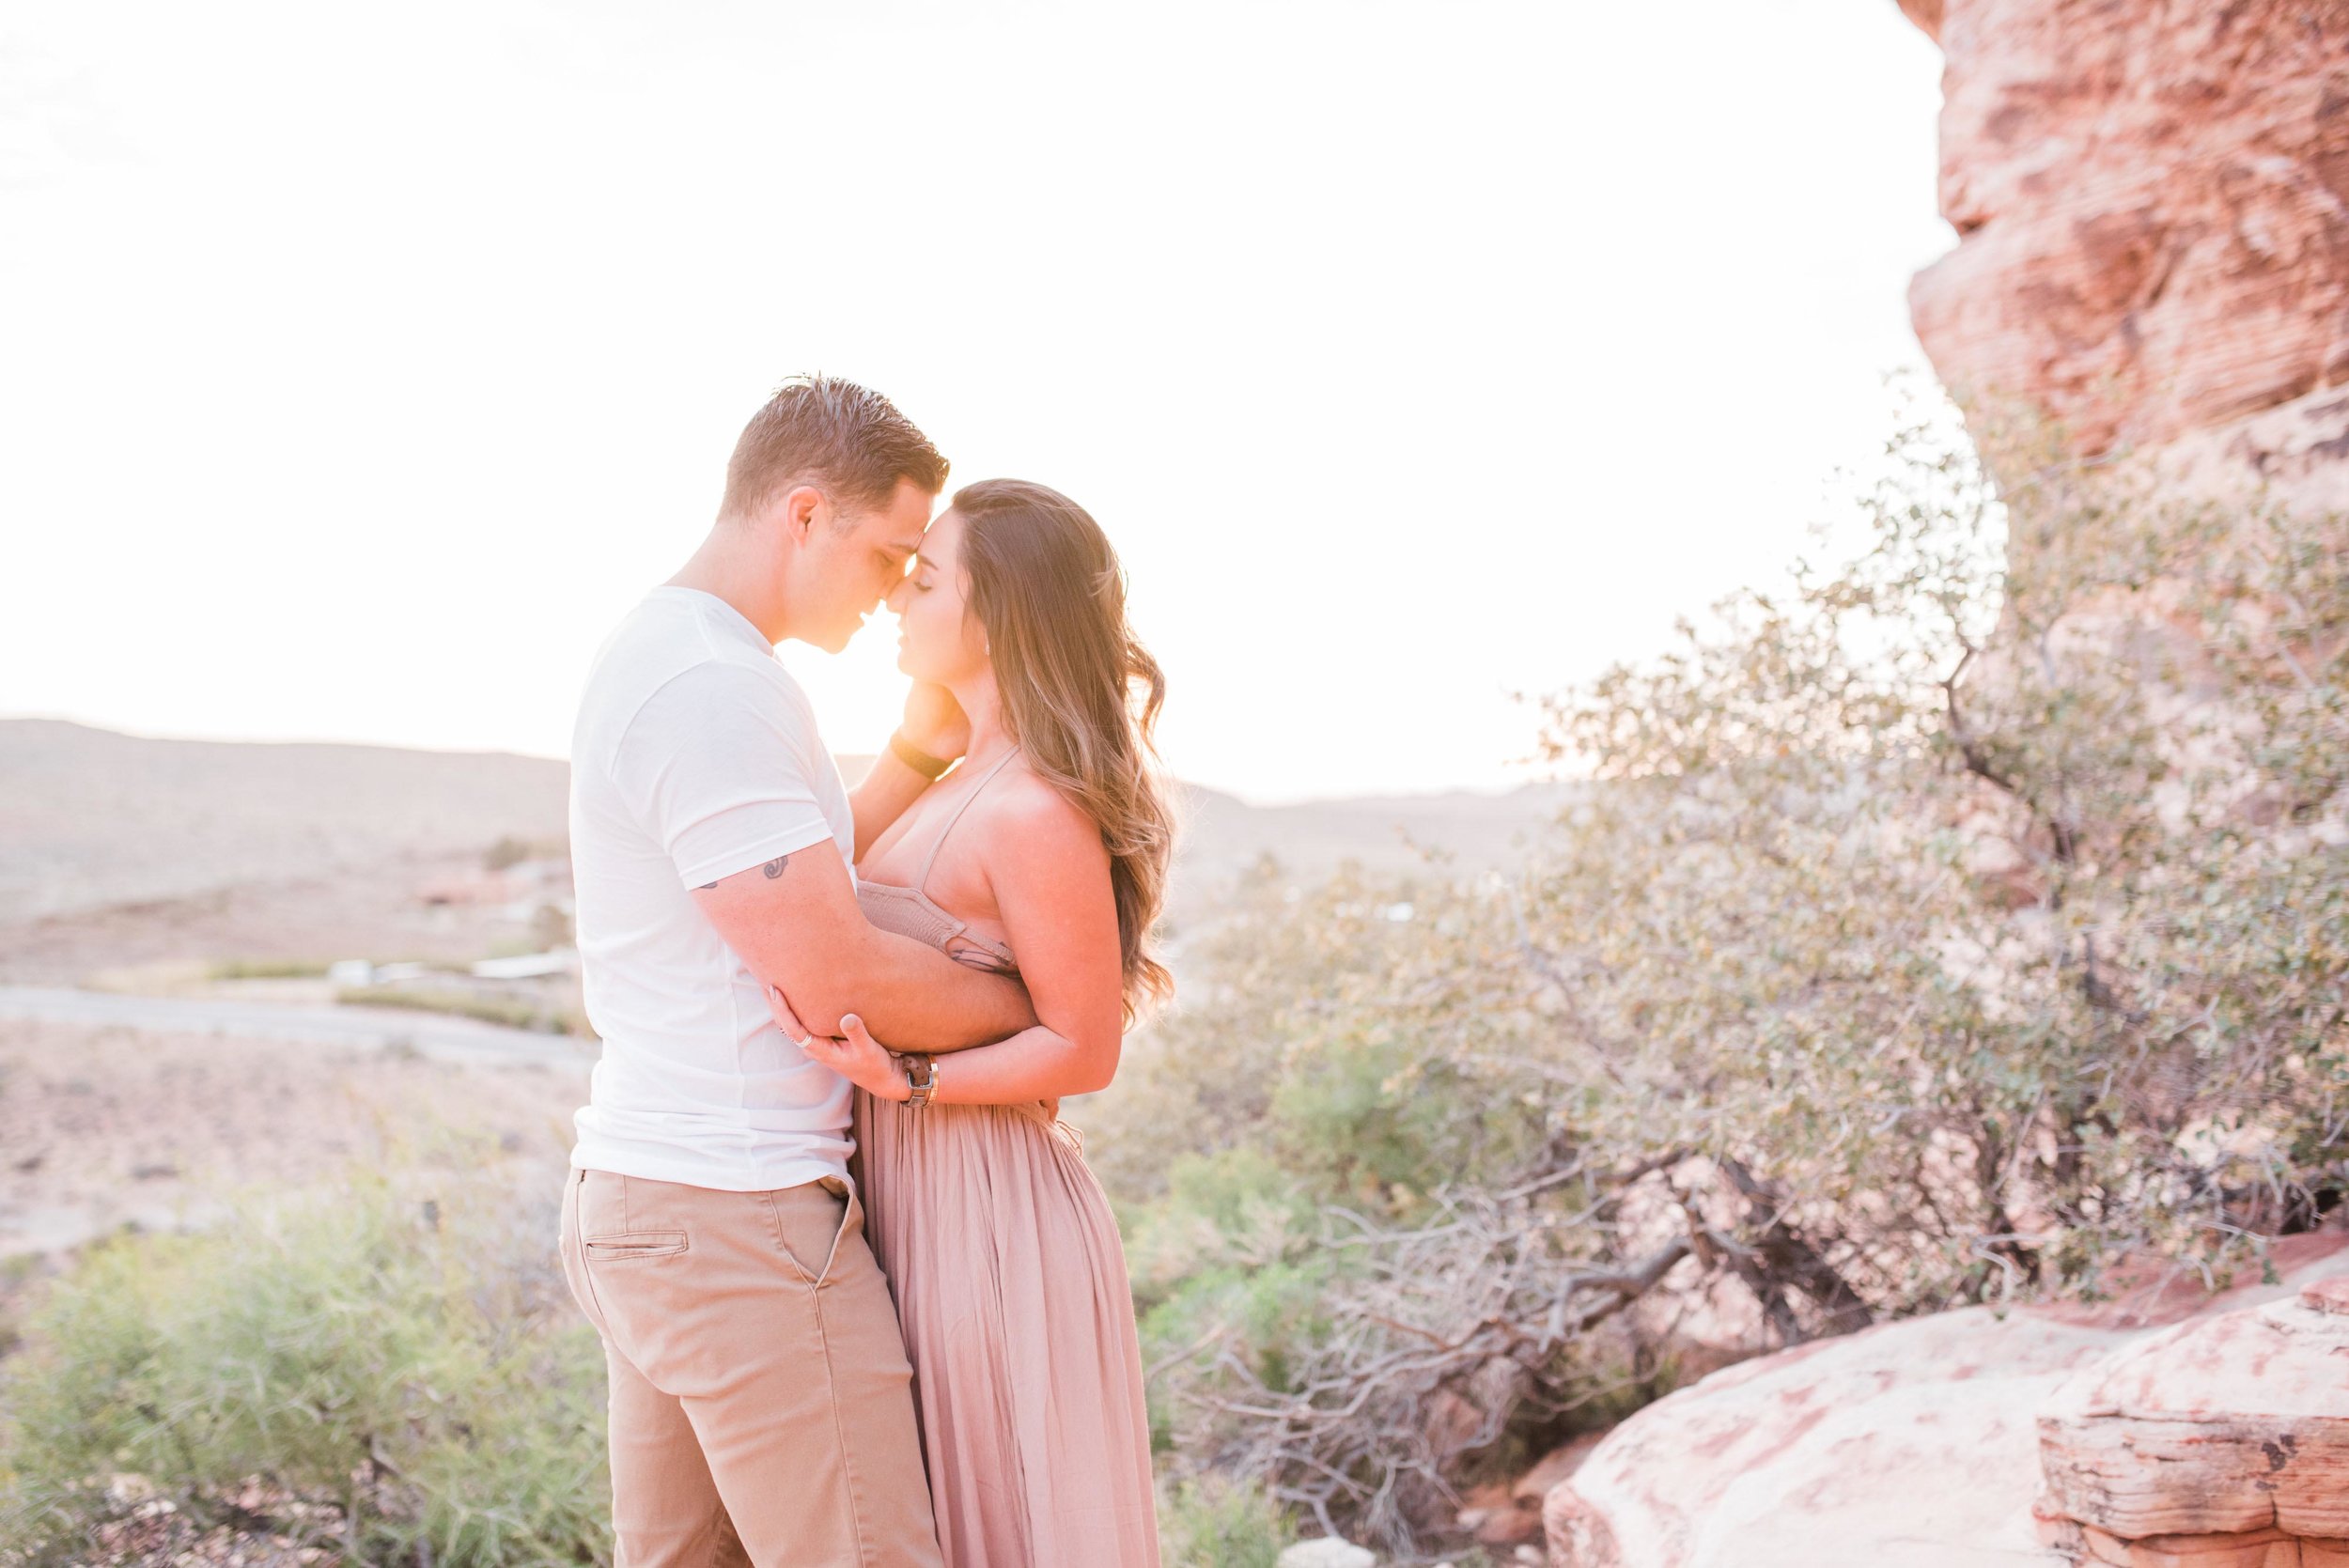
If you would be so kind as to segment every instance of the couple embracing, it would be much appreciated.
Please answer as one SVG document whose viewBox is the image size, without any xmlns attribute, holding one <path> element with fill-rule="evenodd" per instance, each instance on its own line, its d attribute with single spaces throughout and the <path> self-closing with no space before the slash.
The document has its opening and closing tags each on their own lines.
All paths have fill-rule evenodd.
<svg viewBox="0 0 2349 1568">
<path fill-rule="evenodd" d="M 1164 683 L 1125 622 L 1123 575 L 1100 527 L 1069 499 L 1038 484 L 996 480 L 963 488 L 933 521 L 948 463 L 885 397 L 835 379 L 790 382 L 745 427 L 729 464 L 721 515 L 691 562 L 630 613 L 597 655 L 573 736 L 570 830 L 588 1015 L 602 1042 L 564 1195 L 561 1249 L 571 1291 L 606 1347 L 617 1568 L 745 1562 L 774 1568 L 1123 1568 L 1158 1562 L 1142 1370 L 1122 1251 L 1109 1205 L 1057 1104 L 1111 1081 L 1127 1023 L 1171 984 L 1148 945 L 1171 856 L 1171 817 L 1149 742 Z M 900 667 L 915 680 L 900 730 L 852 795 L 844 787 L 803 692 L 773 657 L 786 637 L 837 653 L 884 598 L 902 619 Z"/>
</svg>

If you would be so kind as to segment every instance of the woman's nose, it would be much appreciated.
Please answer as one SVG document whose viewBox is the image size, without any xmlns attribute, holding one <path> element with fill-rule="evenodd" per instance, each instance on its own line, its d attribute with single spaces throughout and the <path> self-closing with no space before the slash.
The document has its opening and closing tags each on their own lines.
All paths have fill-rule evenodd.
<svg viewBox="0 0 2349 1568">
<path fill-rule="evenodd" d="M 908 589 L 910 579 L 900 578 L 884 595 L 883 602 L 893 613 L 902 613 L 902 607 Z"/>
</svg>

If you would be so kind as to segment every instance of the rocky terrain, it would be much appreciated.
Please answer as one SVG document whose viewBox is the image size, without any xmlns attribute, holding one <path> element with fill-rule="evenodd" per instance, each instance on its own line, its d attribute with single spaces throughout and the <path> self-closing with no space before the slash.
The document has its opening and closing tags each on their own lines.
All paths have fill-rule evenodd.
<svg viewBox="0 0 2349 1568">
<path fill-rule="evenodd" d="M 2081 453 L 2160 452 L 2183 480 L 2215 489 L 2260 481 L 2292 503 L 2338 509 L 2349 501 L 2349 6 L 2260 0 L 2183 6 L 2129 0 L 1901 0 L 1903 11 L 1940 43 L 1946 58 L 1938 200 L 1960 241 L 1911 284 L 1914 327 L 1944 384 L 1990 407 L 2020 404 L 2054 418 Z"/>
<path fill-rule="evenodd" d="M 2256 0 L 2183 7 L 2144 0 L 1898 0 L 1946 54 L 1938 194 L 1959 243 L 1911 284 L 1912 319 L 1937 371 L 1978 420 L 2043 415 L 2077 456 L 2145 461 L 2179 493 L 2264 496 L 2304 515 L 2349 509 L 2349 5 Z M 1802 1346 L 1719 1372 L 1625 1421 L 1548 1500 L 1548 1545 L 1554 1568 L 1669 1568 L 1827 1561 L 1940 1568 L 1994 1563 L 2107 1563 L 2118 1568 L 2309 1568 L 2349 1561 L 2349 1515 L 2340 1505 L 2349 1449 L 2349 1236 L 2336 1227 L 2274 1244 L 2275 1278 L 2216 1295 L 2145 1260 L 2146 1285 L 2100 1308 L 1967 1309 Z"/>
<path fill-rule="evenodd" d="M 2275 1251 L 2279 1279 L 2208 1296 L 2194 1280 L 2155 1280 L 2100 1307 L 1973 1308 L 1877 1327 L 1730 1368 L 1649 1407 L 1621 1425 L 1548 1499 L 1548 1537 L 1553 1568 L 1765 1568 L 1826 1560 L 1959 1568 L 2095 1560 L 2124 1568 L 2310 1568 L 2349 1560 L 2349 1511 L 2338 1502 L 2349 1413 L 2349 1320 L 2314 1306 L 2349 1283 L 2349 1234 L 2288 1237 Z"/>
</svg>

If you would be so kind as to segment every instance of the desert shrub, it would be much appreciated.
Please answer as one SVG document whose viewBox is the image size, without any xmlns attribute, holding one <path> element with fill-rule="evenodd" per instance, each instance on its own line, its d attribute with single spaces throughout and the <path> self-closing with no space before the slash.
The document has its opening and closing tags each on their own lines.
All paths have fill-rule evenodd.
<svg viewBox="0 0 2349 1568">
<path fill-rule="evenodd" d="M 1286 1503 L 1407 1547 L 1484 1463 L 1651 1398 L 1675 1376 L 1676 1313 L 1762 1346 L 1958 1303 L 2108 1290 L 2120 1265 L 2221 1275 L 2258 1263 L 2261 1238 L 2313 1225 L 2342 1197 L 2349 962 L 2349 529 L 2254 505 L 2188 506 L 2041 444 L 2001 449 L 1996 488 L 1969 448 L 1929 420 L 1892 442 L 1893 474 L 1869 501 L 1870 548 L 1836 570 L 1799 567 L 1783 593 L 1739 595 L 1673 649 L 1545 705 L 1546 750 L 1590 781 L 1513 875 L 1302 890 L 1265 870 L 1198 959 L 1194 995 L 1129 1052 L 1133 1088 L 1105 1101 L 1097 1145 L 1126 1206 L 1159 1416 L 1178 1468 L 1258 1476 Z M 1243 1171 L 1265 1197 L 1252 1210 L 1225 1190 Z"/>
<path fill-rule="evenodd" d="M 122 1236 L 95 1248 L 27 1316 L 23 1343 L 0 1370 L 0 1560 L 63 1561 L 87 1556 L 90 1532 L 118 1506 L 114 1478 L 128 1472 L 199 1521 L 250 1523 L 253 1497 L 277 1499 L 270 1529 L 317 1538 L 350 1560 L 468 1564 L 609 1561 L 600 1357 L 594 1335 L 570 1305 L 553 1257 L 552 1203 L 523 1203 L 476 1168 L 451 1175 L 359 1173 L 330 1201 L 246 1205 L 230 1221 L 198 1234 Z"/>
<path fill-rule="evenodd" d="M 582 1012 L 565 1005 L 560 1000 L 538 994 L 492 994 L 466 989 L 378 986 L 339 987 L 334 998 L 338 1003 L 443 1014 L 535 1032 L 592 1037 L 592 1030 Z"/>
<path fill-rule="evenodd" d="M 285 959 L 231 959 L 214 963 L 209 968 L 209 978 L 219 981 L 258 979 L 318 978 L 327 975 L 330 965 L 322 960 Z"/>
<path fill-rule="evenodd" d="M 1162 1491 L 1159 1500 L 1161 1556 L 1166 1568 L 1273 1568 L 1281 1551 L 1298 1538 L 1278 1506 L 1255 1484 L 1211 1475 L 1186 1481 L 1170 1491 Z"/>
</svg>

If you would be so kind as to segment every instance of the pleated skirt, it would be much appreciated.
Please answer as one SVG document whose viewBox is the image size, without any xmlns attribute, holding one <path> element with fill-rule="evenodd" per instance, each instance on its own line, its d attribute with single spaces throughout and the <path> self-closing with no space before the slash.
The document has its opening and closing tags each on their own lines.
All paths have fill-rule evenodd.
<svg viewBox="0 0 2349 1568">
<path fill-rule="evenodd" d="M 916 1110 L 855 1093 L 856 1172 L 872 1248 L 889 1281 L 914 1377 L 917 1416 L 946 1568 L 1158 1568 L 1159 1557 L 1143 1380 L 1128 1276 L 1109 1201 L 1082 1157 L 1078 1134 L 1038 1104 L 999 1107 L 937 1106 Z"/>
</svg>

